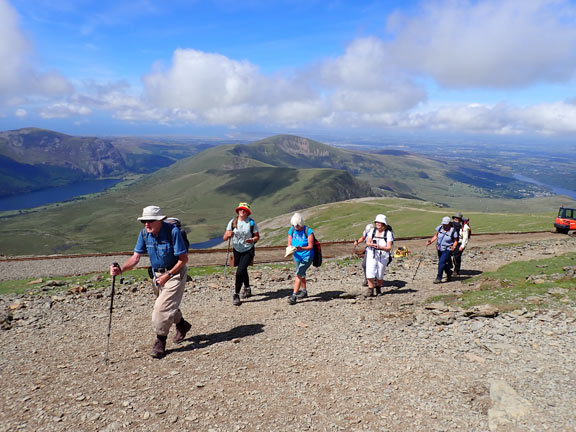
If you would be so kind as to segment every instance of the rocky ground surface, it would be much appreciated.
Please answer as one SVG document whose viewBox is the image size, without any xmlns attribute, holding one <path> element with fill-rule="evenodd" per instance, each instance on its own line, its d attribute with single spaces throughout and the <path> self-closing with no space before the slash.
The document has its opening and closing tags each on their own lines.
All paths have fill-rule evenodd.
<svg viewBox="0 0 576 432">
<path fill-rule="evenodd" d="M 425 302 L 431 295 L 475 289 L 469 277 L 513 261 L 547 257 L 576 250 L 576 238 L 557 236 L 545 239 L 532 239 L 502 247 L 474 244 L 464 255 L 464 275 L 454 282 L 433 285 L 435 261 L 431 251 L 392 261 L 383 295 L 367 299 L 360 297 L 362 277 L 359 259 L 331 261 L 309 271 L 309 297 L 290 307 L 286 300 L 291 290 L 292 270 L 273 267 L 251 268 L 254 296 L 238 307 L 231 305 L 230 276 L 223 291 L 221 275 L 194 278 L 188 285 L 181 309 L 194 327 L 181 345 L 168 344 L 169 354 L 160 361 L 148 356 L 154 339 L 149 320 L 154 298 L 148 283 L 136 282 L 126 273 L 122 285 L 117 279 L 108 364 L 104 363 L 109 315 L 109 290 L 93 290 L 77 293 L 46 291 L 39 295 L 0 296 L 1 341 L 0 360 L 0 431 L 111 431 L 120 430 L 167 431 L 310 431 L 576 431 L 576 307 L 569 301 L 559 310 L 505 312 L 487 308 L 460 310 Z M 110 278 L 102 273 L 94 278 Z"/>
</svg>

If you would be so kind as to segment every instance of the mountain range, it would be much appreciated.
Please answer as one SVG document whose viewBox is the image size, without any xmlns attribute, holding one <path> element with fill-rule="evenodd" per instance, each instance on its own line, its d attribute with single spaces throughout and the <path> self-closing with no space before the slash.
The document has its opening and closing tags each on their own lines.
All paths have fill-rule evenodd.
<svg viewBox="0 0 576 432">
<path fill-rule="evenodd" d="M 250 202 L 257 221 L 321 204 L 371 196 L 392 196 L 431 201 L 446 204 L 462 198 L 474 204 L 490 195 L 490 190 L 473 184 L 473 177 L 497 176 L 503 189 L 516 180 L 499 173 L 478 170 L 465 177 L 465 167 L 455 167 L 432 158 L 396 151 L 377 154 L 341 149 L 302 137 L 287 135 L 278 135 L 248 144 L 233 144 L 212 146 L 157 170 L 126 187 L 117 187 L 100 195 L 4 218 L 0 227 L 0 234 L 4 234 L 2 248 L 3 254 L 39 254 L 69 252 L 103 252 L 132 250 L 139 225 L 135 220 L 145 206 L 153 204 L 161 206 L 168 215 L 179 217 L 186 227 L 193 243 L 221 236 L 228 220 L 234 216 L 234 209 L 241 200 Z M 59 150 L 75 144 L 83 149 L 82 156 L 87 158 L 94 148 L 108 149 L 110 157 L 106 157 L 100 172 L 111 172 L 127 168 L 119 162 L 126 159 L 110 144 L 93 139 L 85 146 L 79 141 L 63 139 L 42 140 L 34 146 L 28 144 L 28 150 L 40 153 L 51 143 Z M 87 162 L 74 161 L 74 168 L 90 166 Z M 463 182 L 454 176 L 460 172 Z M 132 149 L 129 154 L 138 153 Z"/>
</svg>

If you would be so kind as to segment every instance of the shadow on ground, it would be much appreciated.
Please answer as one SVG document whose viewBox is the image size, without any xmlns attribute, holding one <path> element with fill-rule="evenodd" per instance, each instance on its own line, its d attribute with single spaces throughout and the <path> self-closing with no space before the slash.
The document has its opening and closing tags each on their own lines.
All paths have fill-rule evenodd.
<svg viewBox="0 0 576 432">
<path fill-rule="evenodd" d="M 263 332 L 264 324 L 251 324 L 247 325 L 243 325 L 235 327 L 227 331 L 202 335 L 196 335 L 188 338 L 183 342 L 188 344 L 175 349 L 167 350 L 165 354 L 169 354 L 172 352 L 183 352 L 205 348 L 217 343 L 226 342 L 255 335 Z"/>
</svg>

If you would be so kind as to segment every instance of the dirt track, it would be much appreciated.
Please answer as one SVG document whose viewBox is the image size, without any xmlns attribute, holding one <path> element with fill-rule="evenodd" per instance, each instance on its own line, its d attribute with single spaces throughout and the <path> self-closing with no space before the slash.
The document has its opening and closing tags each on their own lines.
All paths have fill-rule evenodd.
<svg viewBox="0 0 576 432">
<path fill-rule="evenodd" d="M 8 256 L 0 260 L 0 281 L 40 277 L 66 276 L 76 274 L 95 273 L 105 271 L 112 262 L 124 262 L 128 257 L 129 253 L 121 255 L 92 256 L 68 258 L 64 256 L 58 257 L 44 257 L 44 259 L 20 259 L 16 261 L 10 260 Z M 565 236 L 552 232 L 521 234 L 473 235 L 471 246 L 480 247 L 503 243 L 511 243 L 529 240 L 557 239 Z M 226 255 L 226 249 L 194 251 L 190 251 L 190 266 L 223 265 Z M 284 258 L 284 245 L 275 247 L 263 247 L 257 248 L 256 263 L 276 262 L 292 262 Z M 352 242 L 345 244 L 340 243 L 336 244 L 323 243 L 323 253 L 326 258 L 345 257 L 361 252 L 360 248 L 354 249 Z M 395 243 L 395 247 L 402 246 L 408 247 L 410 251 L 417 252 L 425 249 L 425 239 L 407 240 L 398 239 Z M 150 264 L 145 256 L 141 261 L 140 265 L 144 267 Z"/>
</svg>

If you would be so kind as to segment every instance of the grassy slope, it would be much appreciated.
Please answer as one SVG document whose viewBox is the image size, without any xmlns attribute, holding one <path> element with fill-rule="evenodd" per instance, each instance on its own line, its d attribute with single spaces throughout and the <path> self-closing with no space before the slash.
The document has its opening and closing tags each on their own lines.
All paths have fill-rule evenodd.
<svg viewBox="0 0 576 432">
<path fill-rule="evenodd" d="M 55 253 L 127 251 L 133 248 L 136 235 L 141 226 L 136 220 L 143 207 L 150 204 L 160 205 L 167 214 L 181 218 L 187 228 L 191 242 L 199 241 L 221 235 L 228 219 L 234 216 L 233 210 L 239 201 L 254 201 L 253 210 L 262 217 L 269 217 L 292 210 L 294 206 L 307 207 L 338 195 L 338 186 L 354 183 L 354 179 L 342 171 L 317 169 L 297 170 L 286 168 L 251 168 L 251 176 L 241 170 L 224 171 L 214 170 L 167 178 L 158 173 L 129 188 L 117 190 L 92 199 L 56 206 L 51 209 L 12 218 L 4 218 L 0 227 L 0 232 L 6 240 L 2 244 L 2 254 L 44 254 Z M 322 190 L 321 196 L 316 196 L 315 189 Z M 242 190 L 252 190 L 252 194 L 241 193 Z M 310 188 L 311 183 L 317 188 Z M 347 185 L 349 190 L 355 189 Z"/>
<path fill-rule="evenodd" d="M 374 220 L 377 213 L 387 214 L 388 221 L 393 228 L 397 237 L 420 236 L 431 235 L 443 216 L 448 216 L 461 211 L 470 219 L 473 233 L 488 232 L 523 232 L 545 230 L 553 230 L 553 224 L 559 203 L 565 201 L 559 197 L 514 200 L 514 209 L 506 208 L 500 199 L 495 203 L 489 202 L 487 206 L 501 209 L 488 213 L 472 209 L 468 210 L 461 208 L 440 208 L 432 203 L 409 199 L 395 198 L 361 199 L 323 205 L 304 211 L 306 223 L 315 229 L 319 239 L 327 241 L 352 240 L 360 237 L 366 224 Z M 261 228 L 263 235 L 262 244 L 284 244 L 291 214 L 289 213 L 261 223 Z"/>
<path fill-rule="evenodd" d="M 440 162 L 414 155 L 370 155 L 342 150 L 298 137 L 279 136 L 247 145 L 228 145 L 211 148 L 159 171 L 125 189 L 117 189 L 96 198 L 53 207 L 32 214 L 2 219 L 0 234 L 4 234 L 0 254 L 44 254 L 48 253 L 98 251 L 106 252 L 131 250 L 139 227 L 135 219 L 145 205 L 154 204 L 162 206 L 169 215 L 180 217 L 186 225 L 192 242 L 202 241 L 221 235 L 224 224 L 233 214 L 233 209 L 239 201 L 251 201 L 257 221 L 323 203 L 366 195 L 352 177 L 342 171 L 327 169 L 297 169 L 287 167 L 321 166 L 328 168 L 344 167 L 376 186 L 392 185 L 399 191 L 424 197 L 430 200 L 452 204 L 459 209 L 524 213 L 519 217 L 509 216 L 513 230 L 530 230 L 537 226 L 549 228 L 559 204 L 557 199 L 525 200 L 496 200 L 482 199 L 482 192 L 466 185 L 449 182 L 445 176 L 445 168 Z M 409 206 L 418 210 L 396 208 L 403 200 L 386 199 L 367 202 L 361 206 L 348 203 L 337 204 L 331 209 L 308 220 L 313 227 L 320 227 L 320 237 L 335 240 L 359 236 L 365 224 L 373 219 L 376 213 L 387 213 L 399 236 L 428 234 L 443 214 L 449 214 L 452 210 L 441 210 L 422 201 L 410 201 Z M 471 215 L 475 231 L 501 231 L 505 218 Z M 532 221 L 531 213 L 545 213 Z"/>
<path fill-rule="evenodd" d="M 557 257 L 535 260 L 515 262 L 500 267 L 497 271 L 484 273 L 472 280 L 479 283 L 479 288 L 456 295 L 446 295 L 433 297 L 429 301 L 442 301 L 452 306 L 466 308 L 486 304 L 493 304 L 503 311 L 523 309 L 535 309 L 562 308 L 573 305 L 576 300 L 576 287 L 574 283 L 574 278 L 567 275 L 564 269 L 576 265 L 576 253 L 568 253 Z M 537 283 L 528 278 L 532 275 L 541 280 Z M 553 275 L 563 275 L 557 278 Z"/>
</svg>

